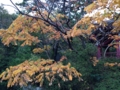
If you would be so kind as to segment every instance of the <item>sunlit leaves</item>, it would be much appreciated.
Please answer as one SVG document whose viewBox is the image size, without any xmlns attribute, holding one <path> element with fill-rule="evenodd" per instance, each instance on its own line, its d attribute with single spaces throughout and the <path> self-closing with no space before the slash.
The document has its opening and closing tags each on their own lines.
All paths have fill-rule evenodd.
<svg viewBox="0 0 120 90">
<path fill-rule="evenodd" d="M 5 45 L 9 46 L 10 42 L 11 43 L 15 45 L 19 44 L 17 43 L 20 42 L 21 46 L 28 45 L 32 46 L 31 45 L 41 42 L 40 41 L 40 39 L 38 39 L 39 35 L 42 34 L 46 34 L 47 39 L 51 40 L 54 39 L 58 39 L 62 36 L 60 36 L 60 32 L 56 31 L 55 28 L 41 20 L 37 20 L 37 19 L 21 15 L 17 17 L 17 19 L 13 21 L 13 22 L 8 29 L 3 31 L 2 29 L 0 32 L 0 36 L 2 37 L 2 41 L 4 44 Z M 60 15 L 57 16 L 61 17 Z"/>
<path fill-rule="evenodd" d="M 29 19 L 25 18 L 25 17 L 20 15 L 10 26 L 6 31 L 5 33 L 2 31 L 0 31 L 1 34 L 0 34 L 2 38 L 2 43 L 3 41 L 4 45 L 8 45 L 8 47 L 10 43 L 12 43 L 16 45 L 17 45 L 17 41 L 21 41 L 22 43 L 21 44 L 22 46 L 27 45 L 32 45 L 33 43 L 37 43 L 41 41 L 37 39 L 39 38 L 34 36 L 33 37 L 30 33 L 34 31 L 32 30 L 34 29 L 30 28 L 31 24 L 31 18 Z"/>
<path fill-rule="evenodd" d="M 50 50 L 52 48 L 48 45 L 44 45 L 44 47 L 42 48 L 35 48 L 33 49 L 33 53 L 41 53 L 47 50 Z"/>
<path fill-rule="evenodd" d="M 46 79 L 49 81 L 49 85 L 53 85 L 51 84 L 55 81 L 54 80 L 61 78 L 64 81 L 72 81 L 74 77 L 75 78 L 76 78 L 80 81 L 82 80 L 81 77 L 82 76 L 75 68 L 71 67 L 70 63 L 66 64 L 68 65 L 63 65 L 61 62 L 57 63 L 56 64 L 53 60 L 47 59 L 49 60 L 40 59 L 36 61 L 26 61 L 16 66 L 12 66 L 6 69 L 7 70 L 3 72 L 0 76 L 0 81 L 2 81 L 7 80 L 8 82 L 7 87 L 10 87 L 18 85 L 22 87 L 23 86 L 27 86 L 29 82 L 34 84 L 39 83 L 40 86 L 42 86 L 44 82 L 45 78 Z M 58 84 L 60 84 L 59 81 Z"/>
<path fill-rule="evenodd" d="M 101 32 L 106 32 L 104 29 L 105 28 L 108 26 L 109 28 L 109 24 L 111 27 L 113 24 L 113 29 L 111 30 L 110 28 L 109 32 L 112 36 L 110 37 L 113 39 L 112 37 L 114 37 L 114 33 L 116 36 L 116 34 L 118 35 L 120 31 L 119 27 L 120 21 L 119 17 L 120 18 L 119 12 L 120 14 L 120 3 L 119 5 L 120 1 L 118 0 L 97 0 L 95 1 L 91 4 L 84 8 L 86 9 L 83 9 L 87 12 L 82 19 L 77 22 L 73 27 L 70 33 L 72 37 L 84 35 L 86 35 L 90 36 L 93 32 L 94 31 L 99 32 L 100 28 L 99 30 L 99 26 L 102 26 L 103 28 Z M 97 40 L 97 38 L 95 37 L 91 37 L 95 40 Z M 116 40 L 115 37 L 114 39 Z M 110 38 L 109 36 L 108 38 Z M 107 32 L 108 33 L 108 30 Z M 101 35 L 102 37 L 102 34 Z"/>
<path fill-rule="evenodd" d="M 120 67 L 120 63 L 114 62 L 116 63 L 111 63 L 107 62 L 103 65 L 106 67 L 112 67 L 116 66 Z"/>
<path fill-rule="evenodd" d="M 97 8 L 97 4 L 95 3 L 93 3 L 91 4 L 86 7 L 85 8 L 84 10 L 88 13 L 92 11 L 92 10 Z"/>
<path fill-rule="evenodd" d="M 33 53 L 40 53 L 44 52 L 44 49 L 39 48 L 35 48 L 34 50 L 33 48 Z"/>
<path fill-rule="evenodd" d="M 117 20 L 117 21 L 113 23 L 114 28 L 115 27 L 112 31 L 112 32 L 116 32 L 119 33 L 120 31 L 120 19 Z"/>
<path fill-rule="evenodd" d="M 90 58 L 93 64 L 93 66 L 96 66 L 99 61 L 97 58 L 98 57 L 92 57 Z"/>
</svg>

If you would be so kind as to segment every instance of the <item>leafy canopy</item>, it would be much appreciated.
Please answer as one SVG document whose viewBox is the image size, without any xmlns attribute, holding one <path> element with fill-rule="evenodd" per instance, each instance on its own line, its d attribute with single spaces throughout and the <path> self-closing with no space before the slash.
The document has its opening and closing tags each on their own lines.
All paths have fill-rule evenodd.
<svg viewBox="0 0 120 90">
<path fill-rule="evenodd" d="M 79 81 L 83 80 L 81 78 L 82 74 L 77 71 L 76 70 L 75 68 L 70 66 L 70 63 L 66 64 L 68 65 L 64 65 L 60 62 L 58 63 L 54 63 L 54 61 L 49 59 L 48 60 L 40 59 L 39 60 L 33 61 L 26 61 L 16 66 L 10 66 L 12 67 L 5 69 L 7 70 L 3 72 L 0 76 L 1 81 L 6 80 L 8 80 L 7 88 L 8 86 L 8 88 L 16 85 L 20 85 L 21 87 L 26 86 L 29 84 L 35 84 L 39 83 L 40 87 L 42 86 L 46 78 L 48 82 L 49 80 L 49 85 L 51 86 L 54 81 L 57 80 L 58 80 L 58 85 L 60 85 L 59 80 L 60 77 L 63 81 L 72 81 L 74 77 L 75 78 L 78 78 Z"/>
<path fill-rule="evenodd" d="M 120 38 L 119 36 L 120 28 L 120 0 L 97 0 L 95 1 L 84 9 L 84 10 L 88 13 L 84 15 L 82 19 L 80 19 L 71 29 L 67 23 L 69 23 L 64 21 L 68 20 L 68 16 L 66 15 L 60 14 L 55 12 L 55 11 L 51 13 L 50 11 L 45 8 L 44 4 L 39 1 L 40 0 L 34 0 L 39 2 L 34 9 L 33 7 L 32 11 L 35 13 L 32 13 L 32 17 L 28 11 L 28 14 L 24 13 L 23 13 L 16 7 L 21 14 L 23 14 L 18 17 L 11 25 L 7 30 L 1 30 L 0 33 L 1 38 L 2 36 L 2 41 L 4 45 L 8 45 L 11 43 L 17 45 L 18 43 L 22 46 L 27 45 L 33 45 L 39 43 L 44 39 L 42 39 L 38 36 L 42 34 L 42 35 L 47 34 L 45 35 L 52 43 L 53 41 L 51 40 L 59 40 L 63 39 L 65 42 L 66 40 L 70 47 L 71 46 L 70 39 L 72 37 L 81 36 L 88 37 L 96 31 L 100 31 L 101 38 L 102 37 L 106 37 L 107 34 L 107 39 L 112 38 L 110 39 L 119 40 Z M 55 62 L 51 60 L 47 60 L 41 59 L 40 60 L 34 61 L 26 61 L 21 64 L 20 65 L 11 67 L 6 69 L 0 76 L 1 81 L 6 80 L 8 80 L 8 85 L 6 86 L 10 87 L 16 85 L 25 86 L 29 83 L 40 83 L 40 86 L 42 86 L 45 77 L 49 82 L 50 86 L 54 80 L 60 78 L 64 81 L 69 81 L 73 80 L 73 77 L 78 78 L 78 80 L 82 80 L 81 75 L 75 68 L 71 68 L 69 62 L 66 66 L 60 63 L 53 63 Z M 43 49 L 39 48 L 38 51 L 35 49 L 32 51 L 35 53 L 41 52 Z M 94 67 L 98 63 L 98 59 L 97 61 L 95 57 L 93 63 Z M 95 38 L 93 39 L 100 43 L 99 38 L 98 38 L 94 37 Z M 106 27 L 112 26 L 114 26 L 110 30 L 108 27 L 106 31 Z M 40 7 L 40 5 L 43 5 L 42 9 L 38 7 Z M 100 29 L 101 26 L 104 29 Z M 38 35 L 34 34 L 38 32 Z M 54 7 L 50 7 L 52 8 L 51 11 Z M 36 12 L 35 8 L 36 9 L 38 10 Z"/>
</svg>

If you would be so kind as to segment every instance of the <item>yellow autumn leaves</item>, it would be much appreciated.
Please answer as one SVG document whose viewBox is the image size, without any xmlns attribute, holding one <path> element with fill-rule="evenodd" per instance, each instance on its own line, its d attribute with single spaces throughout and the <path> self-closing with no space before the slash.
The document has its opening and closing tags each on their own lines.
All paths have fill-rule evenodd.
<svg viewBox="0 0 120 90">
<path fill-rule="evenodd" d="M 87 36 L 91 35 L 92 32 L 96 30 L 97 30 L 98 27 L 95 26 L 103 25 L 101 26 L 105 27 L 109 24 L 105 21 L 109 20 L 116 20 L 115 22 L 113 23 L 113 27 L 114 27 L 112 31 L 111 29 L 111 33 L 119 33 L 120 29 L 119 30 L 120 24 L 120 18 L 119 14 L 120 10 L 119 11 L 120 7 L 120 0 L 97 0 L 95 1 L 91 4 L 84 8 L 86 9 L 83 9 L 87 12 L 82 19 L 79 20 L 73 27 L 70 32 L 70 36 L 73 37 L 84 35 L 89 35 Z M 117 17 L 118 19 L 117 21 L 116 18 Z M 118 9 L 118 11 L 115 10 Z"/>
<path fill-rule="evenodd" d="M 31 27 L 35 21 L 34 19 L 30 18 L 20 15 L 21 16 L 17 16 L 19 17 L 15 20 L 13 22 L 7 30 L 4 30 L 4 32 L 2 31 L 0 31 L 0 37 L 2 37 L 2 43 L 5 45 L 9 46 L 10 42 L 11 43 L 15 45 L 19 44 L 18 43 L 18 40 L 21 44 L 21 46 L 28 45 L 36 44 L 37 43 L 41 41 L 38 39 L 38 37 L 32 35 L 31 33 L 35 31 L 32 30 L 35 30 Z M 38 32 L 38 29 L 37 30 Z"/>
<path fill-rule="evenodd" d="M 46 50 L 50 50 L 51 48 L 52 47 L 48 45 L 44 45 L 44 47 L 42 48 L 37 48 L 33 49 L 33 53 L 37 54 L 35 53 L 41 53 L 45 51 Z"/>
<path fill-rule="evenodd" d="M 2 43 L 5 45 L 9 46 L 10 42 L 11 43 L 15 45 L 19 44 L 18 43 L 19 41 L 21 43 L 19 43 L 22 46 L 28 45 L 32 45 L 40 42 L 41 40 L 41 38 L 37 38 L 41 35 L 43 34 L 45 35 L 46 33 L 46 38 L 49 40 L 55 39 L 59 39 L 61 36 L 60 37 L 60 32 L 56 31 L 55 28 L 42 20 L 37 20 L 33 18 L 22 15 L 19 15 L 16 20 L 13 21 L 13 22 L 8 29 L 4 30 L 0 30 L 0 36 L 2 39 Z"/>
<path fill-rule="evenodd" d="M 32 83 L 34 84 L 39 83 L 40 86 L 42 86 L 44 82 L 44 80 L 48 80 L 49 81 L 49 85 L 52 85 L 53 81 L 59 78 L 61 78 L 62 81 L 72 81 L 74 77 L 75 78 L 76 78 L 80 81 L 82 80 L 81 77 L 82 76 L 81 73 L 78 72 L 75 68 L 71 67 L 70 63 L 66 64 L 68 65 L 63 65 L 61 62 L 57 63 L 56 64 L 53 60 L 47 59 L 49 60 L 40 59 L 36 61 L 26 61 L 16 66 L 12 66 L 6 69 L 7 70 L 3 72 L 0 76 L 0 81 L 2 81 L 7 80 L 8 82 L 7 87 L 11 87 L 17 85 L 18 85 L 22 87 L 23 86 L 27 86 L 28 83 Z M 58 84 L 59 85 L 60 85 L 59 81 Z"/>
<path fill-rule="evenodd" d="M 103 65 L 106 67 L 114 67 L 115 66 L 120 67 L 120 63 L 116 62 L 111 63 L 107 62 Z"/>
<path fill-rule="evenodd" d="M 93 66 L 96 66 L 99 61 L 97 58 L 98 57 L 91 57 L 90 59 L 92 62 Z"/>
</svg>

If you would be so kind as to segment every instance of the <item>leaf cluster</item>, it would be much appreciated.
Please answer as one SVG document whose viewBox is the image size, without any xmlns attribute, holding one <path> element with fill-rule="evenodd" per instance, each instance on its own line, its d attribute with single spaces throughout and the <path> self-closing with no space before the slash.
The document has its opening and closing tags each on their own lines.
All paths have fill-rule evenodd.
<svg viewBox="0 0 120 90">
<path fill-rule="evenodd" d="M 94 32 L 98 33 L 99 31 L 99 36 L 102 37 L 106 36 L 108 40 L 109 39 L 119 40 L 119 31 L 120 29 L 119 30 L 120 12 L 120 1 L 118 0 L 103 0 L 105 1 L 99 0 L 97 0 L 95 1 L 91 4 L 87 6 L 86 6 L 84 10 L 87 12 L 81 20 L 80 20 L 75 24 L 70 32 L 72 37 L 81 36 L 81 35 L 83 36 L 87 35 L 88 36 L 94 35 Z M 99 41 L 98 37 L 96 36 L 97 37 L 93 37 L 91 38 L 95 41 Z M 116 34 L 118 37 L 116 38 L 115 39 Z"/>
<path fill-rule="evenodd" d="M 82 75 L 75 69 L 76 68 L 70 67 L 70 63 L 66 64 L 68 65 L 64 65 L 61 63 L 54 63 L 54 61 L 53 60 L 49 60 L 39 59 L 41 60 L 33 61 L 26 61 L 16 66 L 10 66 L 10 68 L 7 68 L 6 71 L 3 72 L 0 76 L 1 81 L 7 80 L 8 82 L 7 86 L 8 88 L 14 86 L 18 86 L 18 85 L 22 87 L 25 86 L 26 86 L 31 83 L 32 84 L 40 83 L 38 84 L 41 86 L 42 86 L 44 82 L 45 77 L 49 82 L 49 85 L 52 85 L 53 81 L 57 79 L 58 79 L 58 77 L 62 79 L 62 81 L 66 82 L 67 81 L 72 81 L 74 77 L 75 78 L 78 78 L 79 81 L 83 80 L 81 78 Z M 58 81 L 58 85 L 60 84 Z"/>
</svg>

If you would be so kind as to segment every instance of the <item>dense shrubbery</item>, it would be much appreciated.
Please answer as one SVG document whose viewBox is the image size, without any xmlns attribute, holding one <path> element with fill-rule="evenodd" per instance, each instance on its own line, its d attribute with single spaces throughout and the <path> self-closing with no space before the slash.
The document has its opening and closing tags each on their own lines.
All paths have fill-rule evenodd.
<svg viewBox="0 0 120 90">
<path fill-rule="evenodd" d="M 120 59 L 111 57 L 112 58 L 107 58 L 101 59 L 99 63 L 98 64 L 95 69 L 96 69 L 96 73 L 97 71 L 101 77 L 101 80 L 94 85 L 94 90 L 109 90 L 107 89 L 112 90 L 119 90 L 120 88 L 119 84 L 120 80 L 119 76 L 120 74 L 119 69 L 120 71 L 120 69 L 119 65 L 115 65 L 114 67 L 114 64 L 119 63 L 120 63 Z M 112 65 L 108 66 L 105 66 L 106 63 L 110 63 Z"/>
<path fill-rule="evenodd" d="M 2 57 L 0 59 L 0 69 L 1 67 L 0 72 L 2 72 L 7 68 L 10 66 L 14 66 L 19 64 L 26 60 L 27 59 L 31 58 L 32 52 L 31 47 L 27 46 L 21 47 L 12 45 L 8 46 L 10 47 L 4 46 L 1 44 L 0 48 L 1 46 L 1 55 Z M 7 89 L 6 84 L 6 82 L 2 82 L 4 83 L 0 83 L 0 86 L 1 90 L 6 90 Z M 15 88 L 17 87 L 13 87 L 9 89 L 12 90 L 10 89 L 15 90 L 19 87 Z"/>
</svg>

